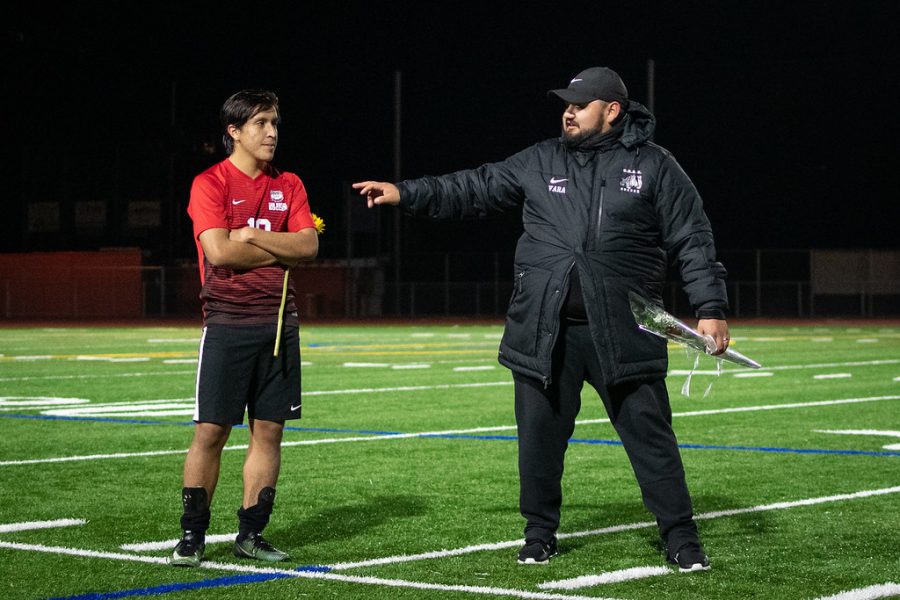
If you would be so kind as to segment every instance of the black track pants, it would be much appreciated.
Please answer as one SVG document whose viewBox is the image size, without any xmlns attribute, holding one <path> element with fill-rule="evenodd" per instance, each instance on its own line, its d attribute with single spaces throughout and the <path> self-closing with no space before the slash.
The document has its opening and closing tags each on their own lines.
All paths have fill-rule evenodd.
<svg viewBox="0 0 900 600">
<path fill-rule="evenodd" d="M 561 488 L 565 454 L 580 407 L 581 390 L 585 381 L 589 382 L 598 392 L 628 456 L 640 487 L 645 506 L 656 516 L 662 538 L 674 553 L 685 541 L 697 541 L 697 529 L 692 517 L 692 507 L 677 442 L 671 426 L 671 410 L 664 380 L 608 386 L 604 385 L 600 367 L 587 325 L 563 325 L 554 354 L 553 382 L 546 390 L 541 381 L 515 374 L 515 406 L 518 431 L 520 488 L 520 510 L 526 520 L 525 537 L 547 540 L 557 531 L 560 522 Z"/>
</svg>

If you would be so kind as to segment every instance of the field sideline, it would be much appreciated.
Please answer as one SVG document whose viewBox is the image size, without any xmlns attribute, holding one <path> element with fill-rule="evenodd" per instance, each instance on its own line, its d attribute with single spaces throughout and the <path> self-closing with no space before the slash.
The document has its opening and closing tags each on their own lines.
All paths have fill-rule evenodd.
<svg viewBox="0 0 900 600">
<path fill-rule="evenodd" d="M 581 414 L 567 456 L 559 556 L 542 568 L 515 564 L 523 522 L 517 511 L 516 436 L 510 373 L 495 361 L 502 328 L 498 322 L 443 319 L 438 322 L 310 323 L 302 325 L 304 419 L 287 423 L 276 509 L 266 535 L 292 558 L 276 565 L 241 561 L 231 555 L 247 429 L 236 428 L 225 451 L 205 562 L 199 570 L 174 569 L 164 563 L 179 532 L 181 468 L 190 438 L 199 323 L 3 323 L 0 330 L 0 597 L 110 600 L 146 596 L 174 599 L 201 598 L 459 598 L 495 597 L 549 599 L 742 598 L 867 600 L 900 596 L 900 325 L 897 321 L 731 322 L 734 348 L 763 364 L 758 372 L 701 357 L 670 346 L 669 392 L 698 522 L 714 568 L 708 573 L 681 575 L 663 560 L 651 515 L 643 508 L 630 466 L 592 388 L 585 387 Z"/>
</svg>

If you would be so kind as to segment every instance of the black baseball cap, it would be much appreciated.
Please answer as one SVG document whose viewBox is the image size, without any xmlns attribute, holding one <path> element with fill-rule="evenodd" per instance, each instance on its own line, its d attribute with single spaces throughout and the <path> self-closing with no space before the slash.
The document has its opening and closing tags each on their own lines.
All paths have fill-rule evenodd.
<svg viewBox="0 0 900 600">
<path fill-rule="evenodd" d="M 591 67 L 577 74 L 570 82 L 567 88 L 551 90 L 547 93 L 555 95 L 568 104 L 585 104 L 595 100 L 602 100 L 606 102 L 616 101 L 625 106 L 628 101 L 628 93 L 625 84 L 616 72 L 606 67 Z"/>
</svg>

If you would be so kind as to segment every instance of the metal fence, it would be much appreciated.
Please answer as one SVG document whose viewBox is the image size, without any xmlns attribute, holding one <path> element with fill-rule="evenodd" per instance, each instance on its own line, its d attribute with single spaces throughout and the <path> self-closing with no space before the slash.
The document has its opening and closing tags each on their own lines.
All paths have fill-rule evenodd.
<svg viewBox="0 0 900 600">
<path fill-rule="evenodd" d="M 346 276 L 338 279 L 341 290 L 326 290 L 317 273 L 311 273 L 298 296 L 297 305 L 302 316 L 309 318 L 346 318 L 460 316 L 499 318 L 504 314 L 512 289 L 512 256 L 494 253 L 422 254 L 406 258 L 406 264 L 415 268 L 401 269 L 401 282 L 390 281 L 394 266 L 373 259 L 366 267 L 346 268 Z M 196 316 L 200 314 L 198 266 L 186 264 L 175 266 L 122 267 L 84 279 L 110 281 L 109 290 L 97 285 L 57 283 L 37 272 L 29 286 L 0 277 L 3 318 L 48 317 L 143 316 L 151 317 Z M 730 316 L 741 318 L 770 317 L 806 318 L 811 317 L 900 317 L 899 282 L 855 280 L 848 293 L 832 294 L 817 293 L 809 278 L 809 251 L 750 251 L 731 254 L 723 259 L 730 271 L 727 285 L 730 302 Z M 664 294 L 665 306 L 675 314 L 690 315 L 691 309 L 674 272 Z M 112 282 L 131 268 L 129 281 L 140 282 L 139 298 L 124 308 L 122 298 L 113 293 Z M 55 299 L 50 309 L 46 298 Z M 482 275 L 481 280 L 472 278 L 473 273 Z"/>
</svg>

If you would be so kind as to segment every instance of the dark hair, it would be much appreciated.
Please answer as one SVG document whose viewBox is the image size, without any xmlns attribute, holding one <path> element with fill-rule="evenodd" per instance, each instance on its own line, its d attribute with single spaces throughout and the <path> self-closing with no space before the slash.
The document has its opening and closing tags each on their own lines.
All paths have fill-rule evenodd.
<svg viewBox="0 0 900 600">
<path fill-rule="evenodd" d="M 223 142 L 227 155 L 233 154 L 234 148 L 234 141 L 228 133 L 228 126 L 233 125 L 239 128 L 254 116 L 260 112 L 272 109 L 278 110 L 278 99 L 274 92 L 265 90 L 249 89 L 237 92 L 227 99 L 220 110 L 220 119 L 223 129 Z"/>
</svg>

